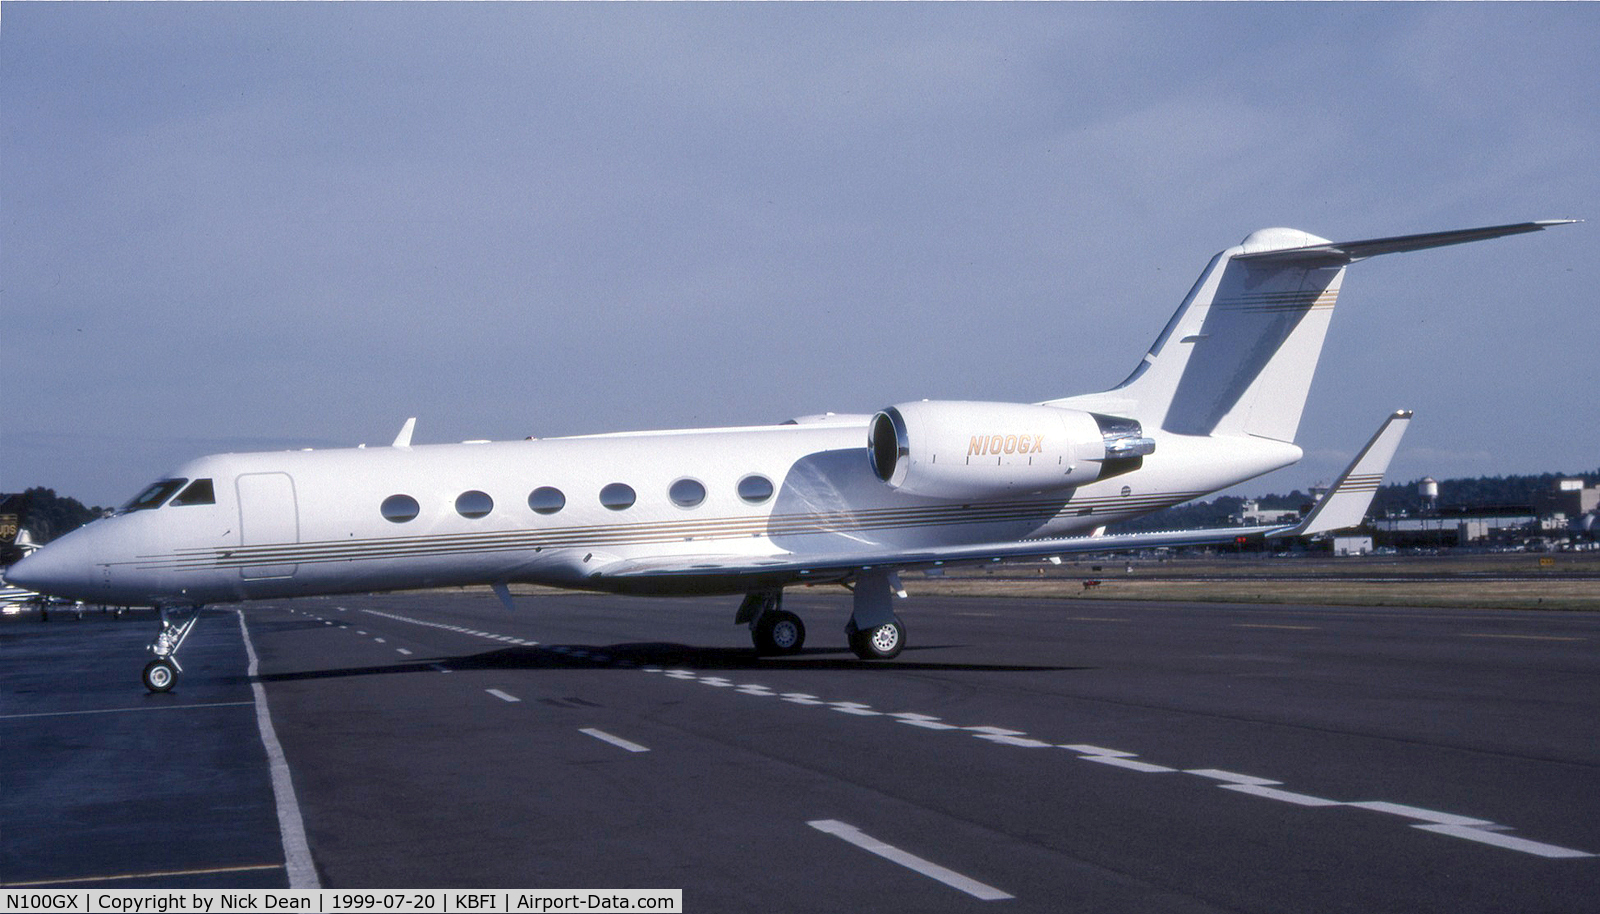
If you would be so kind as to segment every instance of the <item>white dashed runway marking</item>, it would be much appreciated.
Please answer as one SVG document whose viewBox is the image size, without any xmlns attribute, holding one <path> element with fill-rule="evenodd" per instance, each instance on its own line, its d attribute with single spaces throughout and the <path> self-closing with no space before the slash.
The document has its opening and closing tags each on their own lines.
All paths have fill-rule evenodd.
<svg viewBox="0 0 1600 914">
<path fill-rule="evenodd" d="M 912 711 L 884 712 L 860 702 L 830 701 L 808 693 L 776 691 L 761 683 L 737 683 L 725 676 L 703 675 L 689 669 L 642 666 L 641 671 L 683 681 L 693 681 L 734 693 L 760 697 L 778 697 L 784 702 L 804 706 L 817 706 L 861 718 L 878 717 L 930 731 L 955 731 L 999 745 L 1022 748 L 1061 748 L 1076 755 L 1077 759 L 1142 774 L 1185 774 L 1222 782 L 1214 786 L 1238 793 L 1308 808 L 1340 807 L 1355 808 L 1411 819 L 1413 828 L 1517 852 L 1549 858 L 1591 858 L 1596 854 L 1506 835 L 1511 827 L 1480 819 L 1381 800 L 1342 801 L 1281 789 L 1282 781 L 1211 768 L 1183 769 L 1141 760 L 1137 753 L 1087 744 L 1050 742 L 1028 736 L 1024 731 L 989 725 L 965 726 L 944 722 L 941 718 Z M 505 636 L 370 610 L 361 611 L 403 622 L 453 631 L 502 642 Z M 598 664 L 609 662 L 609 656 L 558 644 L 544 649 L 568 657 L 588 657 Z M 838 828 L 860 835 L 853 827 L 831 820 L 819 820 L 811 825 L 845 838 Z M 507 701 L 520 701 L 497 690 L 487 690 Z M 598 732 L 582 731 L 601 740 Z M 864 841 L 882 844 L 863 835 Z"/>
</svg>

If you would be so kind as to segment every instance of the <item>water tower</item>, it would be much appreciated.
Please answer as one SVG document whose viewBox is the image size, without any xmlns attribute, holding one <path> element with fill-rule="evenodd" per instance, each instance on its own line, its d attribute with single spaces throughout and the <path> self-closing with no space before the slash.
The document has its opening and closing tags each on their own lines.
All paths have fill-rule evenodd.
<svg viewBox="0 0 1600 914">
<path fill-rule="evenodd" d="M 1422 509 L 1424 513 L 1432 513 L 1436 512 L 1439 488 L 1437 481 L 1430 477 L 1424 477 L 1418 484 L 1418 493 L 1422 502 Z"/>
</svg>

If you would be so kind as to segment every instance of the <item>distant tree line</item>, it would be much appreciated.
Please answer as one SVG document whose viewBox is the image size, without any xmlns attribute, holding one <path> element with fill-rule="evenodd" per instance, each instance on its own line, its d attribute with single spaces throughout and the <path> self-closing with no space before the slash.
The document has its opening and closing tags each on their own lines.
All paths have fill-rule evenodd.
<svg viewBox="0 0 1600 914">
<path fill-rule="evenodd" d="M 49 488 L 35 487 L 18 494 L 0 496 L 0 513 L 17 515 L 20 527 L 29 531 L 35 543 L 45 543 L 103 515 L 107 509 L 99 507 L 87 507 L 75 499 L 59 495 Z"/>
<path fill-rule="evenodd" d="M 1439 494 L 1437 505 L 1441 508 L 1461 507 L 1474 508 L 1497 506 L 1531 506 L 1538 495 L 1551 492 L 1559 479 L 1582 479 L 1587 487 L 1600 481 L 1600 467 L 1593 472 L 1574 474 L 1551 473 L 1438 480 Z M 1211 500 L 1188 503 L 1109 526 L 1107 532 L 1140 532 L 1226 525 L 1248 499 L 1234 496 L 1222 496 Z M 1418 490 L 1420 478 L 1409 482 L 1379 486 L 1369 512 L 1371 517 L 1402 513 L 1416 515 L 1425 507 Z M 1310 506 L 1313 500 L 1310 494 L 1295 489 L 1286 495 L 1264 495 L 1254 499 L 1263 511 L 1302 511 Z"/>
</svg>

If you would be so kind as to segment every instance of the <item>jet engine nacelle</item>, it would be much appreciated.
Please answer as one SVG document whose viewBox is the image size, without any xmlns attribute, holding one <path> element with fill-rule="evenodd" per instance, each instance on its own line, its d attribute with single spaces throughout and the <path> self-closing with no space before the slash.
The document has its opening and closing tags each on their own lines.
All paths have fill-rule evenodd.
<svg viewBox="0 0 1600 914">
<path fill-rule="evenodd" d="M 1081 485 L 1137 468 L 1154 447 L 1136 421 L 1075 410 L 1027 404 L 953 401 L 923 401 L 892 406 L 876 414 L 869 425 L 868 448 L 873 472 L 892 488 L 909 494 L 945 498 L 981 498 L 1048 491 Z"/>
</svg>

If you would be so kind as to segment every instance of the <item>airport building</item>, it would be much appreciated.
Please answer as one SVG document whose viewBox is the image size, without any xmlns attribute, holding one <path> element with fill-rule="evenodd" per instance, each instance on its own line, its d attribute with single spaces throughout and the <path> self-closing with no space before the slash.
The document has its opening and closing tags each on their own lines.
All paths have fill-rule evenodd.
<svg viewBox="0 0 1600 914">
<path fill-rule="evenodd" d="M 1586 486 L 1581 479 L 1560 479 L 1550 491 L 1536 496 L 1531 505 L 1473 506 L 1436 506 L 1438 488 L 1432 479 L 1424 479 L 1418 488 L 1425 508 L 1417 515 L 1377 518 L 1369 522 L 1378 545 L 1398 547 L 1449 547 L 1548 544 L 1576 535 L 1589 535 L 1600 530 L 1597 512 L 1600 508 L 1600 486 Z"/>
</svg>

